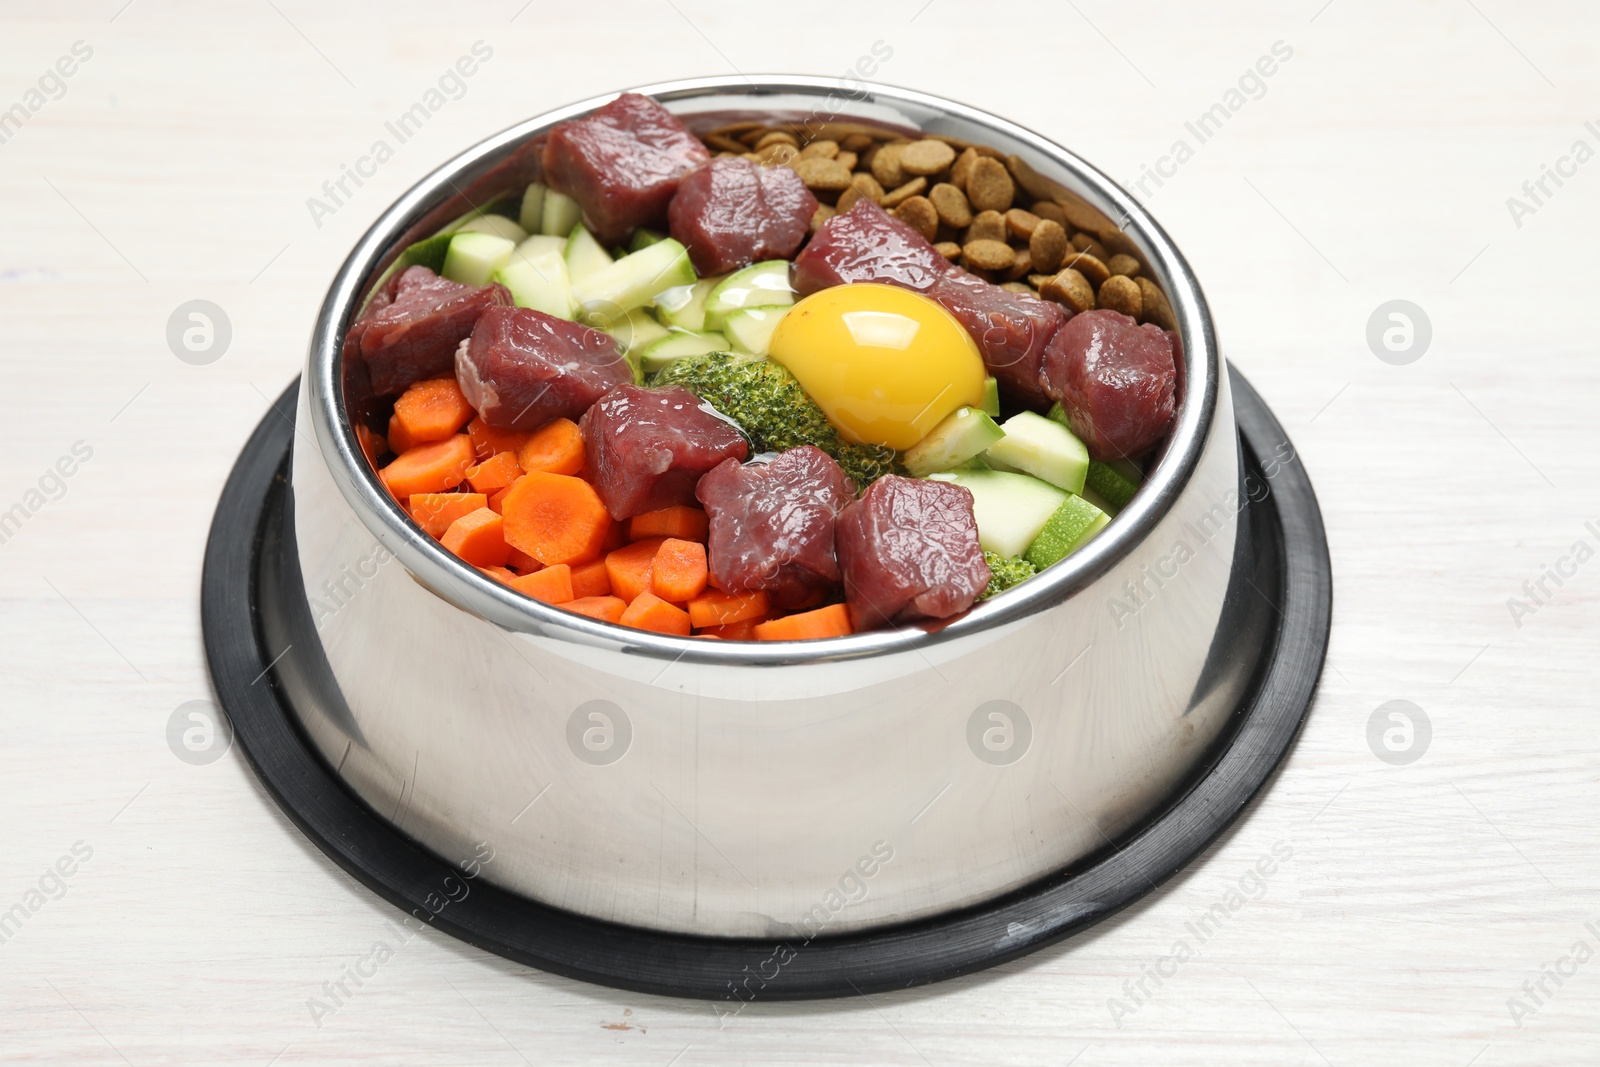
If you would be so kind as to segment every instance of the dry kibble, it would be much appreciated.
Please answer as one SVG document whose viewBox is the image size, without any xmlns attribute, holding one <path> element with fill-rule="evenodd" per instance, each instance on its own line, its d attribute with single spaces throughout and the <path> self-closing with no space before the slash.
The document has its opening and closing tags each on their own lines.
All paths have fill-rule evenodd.
<svg viewBox="0 0 1600 1067">
<path fill-rule="evenodd" d="M 861 153 L 872 147 L 875 143 L 870 135 L 863 133 L 851 133 L 840 139 L 839 144 L 842 151 L 854 153 Z"/>
<path fill-rule="evenodd" d="M 1035 272 L 1030 252 L 1026 247 L 1015 251 L 1015 257 L 1013 265 L 1007 272 L 1008 280 L 1015 282 Z"/>
<path fill-rule="evenodd" d="M 1014 280 L 1001 284 L 1000 288 L 1013 292 L 1030 295 L 1035 295 L 1034 289 L 1027 284 Z"/>
<path fill-rule="evenodd" d="M 1009 244 L 1001 240 L 981 239 L 969 242 L 962 247 L 964 263 L 969 269 L 984 270 L 1007 270 L 1012 267 L 1015 261 L 1015 253 Z"/>
<path fill-rule="evenodd" d="M 872 176 L 886 189 L 896 188 L 905 184 L 908 177 L 899 160 L 904 146 L 888 144 L 879 147 L 871 161 Z"/>
<path fill-rule="evenodd" d="M 965 195 L 958 187 L 950 183 L 937 183 L 928 194 L 928 198 L 932 203 L 938 214 L 940 221 L 950 227 L 958 229 L 965 228 L 971 224 L 973 216 Z"/>
<path fill-rule="evenodd" d="M 1052 274 L 1059 270 L 1064 258 L 1071 247 L 1065 229 L 1053 220 L 1041 219 L 1029 239 L 1029 249 L 1035 269 L 1043 273 Z"/>
<path fill-rule="evenodd" d="M 809 231 L 814 234 L 824 223 L 836 213 L 835 209 L 825 204 L 819 204 L 814 212 L 809 224 Z"/>
<path fill-rule="evenodd" d="M 1065 268 L 1042 283 L 1039 288 L 1041 296 L 1062 304 L 1075 313 L 1080 313 L 1096 308 L 1094 289 L 1085 277 L 1075 269 Z"/>
<path fill-rule="evenodd" d="M 1078 250 L 1093 256 L 1103 263 L 1111 257 L 1102 244 L 1091 235 L 1081 232 L 1074 235 L 1072 241 L 1073 246 Z"/>
<path fill-rule="evenodd" d="M 917 195 L 908 197 L 897 206 L 894 211 L 895 216 L 914 228 L 927 240 L 932 241 L 937 233 L 939 219 L 936 210 L 930 201 L 924 196 Z"/>
<path fill-rule="evenodd" d="M 1045 200 L 1039 200 L 1032 205 L 1031 211 L 1042 219 L 1047 219 L 1065 227 L 1066 223 L 1066 217 L 1060 206 L 1053 201 Z"/>
<path fill-rule="evenodd" d="M 742 142 L 725 134 L 717 133 L 709 133 L 702 139 L 710 147 L 717 150 L 741 155 L 748 147 Z"/>
<path fill-rule="evenodd" d="M 833 140 L 823 139 L 810 142 L 800 150 L 800 158 L 836 158 L 839 154 L 839 144 Z"/>
<path fill-rule="evenodd" d="M 794 146 L 781 142 L 776 142 L 756 151 L 756 155 L 764 165 L 773 166 L 790 164 L 798 158 L 798 151 Z"/>
<path fill-rule="evenodd" d="M 949 260 L 953 261 L 959 258 L 962 252 L 962 247 L 959 243 L 952 241 L 944 241 L 936 244 L 934 247 L 937 252 Z"/>
<path fill-rule="evenodd" d="M 855 152 L 841 151 L 834 158 L 843 166 L 849 170 L 855 170 L 858 158 Z"/>
<path fill-rule="evenodd" d="M 782 143 L 798 149 L 798 141 L 793 135 L 785 131 L 773 130 L 765 133 L 756 140 L 753 147 L 758 151 L 770 145 Z"/>
<path fill-rule="evenodd" d="M 1139 274 L 1141 266 L 1137 259 L 1127 254 L 1116 254 L 1109 259 L 1106 264 L 1112 275 L 1133 278 Z"/>
<path fill-rule="evenodd" d="M 979 211 L 991 210 L 1002 212 L 1011 207 L 1015 193 L 1015 184 L 1004 164 L 997 160 L 987 157 L 979 157 L 973 164 L 966 181 L 965 191 L 972 206 Z"/>
<path fill-rule="evenodd" d="M 955 150 L 945 142 L 933 139 L 925 139 L 906 146 L 900 153 L 900 165 L 909 174 L 914 175 L 929 176 L 941 173 L 951 166 L 955 158 Z"/>
<path fill-rule="evenodd" d="M 884 195 L 880 200 L 880 205 L 887 210 L 891 210 L 908 198 L 922 194 L 927 187 L 927 179 L 919 176 L 908 181 Z"/>
<path fill-rule="evenodd" d="M 1070 254 L 1064 259 L 1064 266 L 1075 270 L 1086 278 L 1092 284 L 1097 287 L 1104 283 L 1110 277 L 1110 273 L 1103 261 L 1096 257 L 1087 253 L 1080 253 Z"/>
<path fill-rule="evenodd" d="M 871 199 L 876 203 L 881 203 L 886 191 L 871 174 L 857 173 L 852 176 L 851 183 L 854 188 L 858 190 L 860 194 Z"/>
<path fill-rule="evenodd" d="M 1136 319 L 1142 314 L 1142 296 L 1140 288 L 1132 278 L 1120 275 L 1113 275 L 1100 285 L 1098 292 L 1098 302 L 1101 307 L 1122 313 Z"/>
<path fill-rule="evenodd" d="M 1057 203 L 1065 215 L 1067 223 L 1072 229 L 1094 233 L 1115 229 L 1109 219 L 1095 209 L 1068 199 L 1057 199 Z"/>
<path fill-rule="evenodd" d="M 974 148 L 969 147 L 960 154 L 952 166 L 949 178 L 949 182 L 958 188 L 964 190 L 973 165 L 980 156 Z"/>
<path fill-rule="evenodd" d="M 839 194 L 835 206 L 836 211 L 842 213 L 850 210 L 863 195 L 858 187 L 853 185 Z"/>
<path fill-rule="evenodd" d="M 1003 216 L 997 211 L 990 210 L 977 213 L 964 235 L 964 241 L 989 240 L 1004 242 L 1006 238 L 1006 230 Z"/>
<path fill-rule="evenodd" d="M 1035 227 L 1041 222 L 1040 218 L 1032 213 L 1019 208 L 1013 208 L 1005 212 L 1004 216 L 1009 234 L 1013 238 L 1025 242 L 1030 239 Z"/>
<path fill-rule="evenodd" d="M 1155 324 L 1163 330 L 1175 330 L 1177 326 L 1176 319 L 1164 294 L 1155 283 L 1144 277 L 1135 277 L 1134 281 L 1141 293 L 1141 320 Z"/>
<path fill-rule="evenodd" d="M 808 188 L 814 191 L 841 191 L 851 187 L 852 174 L 835 159 L 813 157 L 796 159 L 790 164 Z"/>
</svg>

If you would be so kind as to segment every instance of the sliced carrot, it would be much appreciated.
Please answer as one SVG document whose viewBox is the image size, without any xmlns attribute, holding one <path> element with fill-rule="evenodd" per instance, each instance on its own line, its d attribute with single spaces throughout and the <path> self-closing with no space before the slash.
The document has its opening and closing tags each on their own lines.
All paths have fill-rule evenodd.
<svg viewBox="0 0 1600 1067">
<path fill-rule="evenodd" d="M 473 409 L 453 376 L 418 381 L 409 386 L 394 403 L 394 418 L 414 443 L 428 443 L 446 439 L 460 431 L 474 416 Z"/>
<path fill-rule="evenodd" d="M 725 625 L 700 628 L 696 629 L 701 636 L 713 636 L 728 640 L 755 640 L 755 628 L 758 623 L 754 620 L 746 620 Z M 691 603 L 691 622 L 693 617 L 692 601 Z"/>
<path fill-rule="evenodd" d="M 509 547 L 504 538 L 502 517 L 484 506 L 454 521 L 441 539 L 443 546 L 467 562 L 480 567 L 503 567 L 509 558 Z"/>
<path fill-rule="evenodd" d="M 503 503 L 505 498 L 509 492 L 510 488 L 509 486 L 488 496 L 487 505 L 489 508 L 497 513 L 503 513 Z"/>
<path fill-rule="evenodd" d="M 665 538 L 652 538 L 634 542 L 610 552 L 605 556 L 605 565 L 612 593 L 630 603 L 639 596 L 651 588 L 651 565 L 656 552 Z"/>
<path fill-rule="evenodd" d="M 576 475 L 584 468 L 584 443 L 578 425 L 570 419 L 557 418 L 533 433 L 519 451 L 519 461 L 523 470 L 530 472 L 538 471 L 562 475 Z"/>
<path fill-rule="evenodd" d="M 691 626 L 687 612 L 657 597 L 649 591 L 641 593 L 628 607 L 619 620 L 622 625 L 669 635 L 690 636 Z"/>
<path fill-rule="evenodd" d="M 480 416 L 467 424 L 467 432 L 473 443 L 476 455 L 480 460 L 487 459 L 501 452 L 518 452 L 530 435 L 523 431 L 498 429 L 488 426 Z"/>
<path fill-rule="evenodd" d="M 629 521 L 629 539 L 637 540 L 654 535 L 704 543 L 707 539 L 709 519 L 707 513 L 701 509 L 685 505 L 678 505 L 636 516 Z"/>
<path fill-rule="evenodd" d="M 530 574 L 542 569 L 543 565 L 537 560 L 518 549 L 510 547 L 507 565 L 515 570 L 520 574 Z"/>
<path fill-rule="evenodd" d="M 698 542 L 668 537 L 660 546 L 652 562 L 651 588 L 656 595 L 667 601 L 681 604 L 700 594 L 706 587 L 707 577 L 706 546 Z"/>
<path fill-rule="evenodd" d="M 604 621 L 614 623 L 619 622 L 626 609 L 627 605 L 618 597 L 606 595 L 579 597 L 561 605 L 564 609 Z"/>
<path fill-rule="evenodd" d="M 437 539 L 442 538 L 452 523 L 463 516 L 487 506 L 487 499 L 482 493 L 415 493 L 408 498 L 408 506 L 413 519 L 431 536 Z"/>
<path fill-rule="evenodd" d="M 613 522 L 592 486 L 579 478 L 535 471 L 526 474 L 513 484 L 502 502 L 507 542 L 548 566 L 588 561 L 599 556 Z"/>
<path fill-rule="evenodd" d="M 416 446 L 419 442 L 414 441 L 397 416 L 391 416 L 387 429 L 387 440 L 392 450 L 398 455 Z"/>
<path fill-rule="evenodd" d="M 687 609 L 696 628 L 720 627 L 760 620 L 766 615 L 769 607 L 768 597 L 764 589 L 745 594 L 734 594 L 708 589 L 688 601 Z"/>
<path fill-rule="evenodd" d="M 390 449 L 385 436 L 374 431 L 363 424 L 358 423 L 355 428 L 356 437 L 361 448 L 369 463 L 376 467 L 378 458 Z"/>
<path fill-rule="evenodd" d="M 572 566 L 572 580 L 575 597 L 580 598 L 606 596 L 611 594 L 611 583 L 604 558 L 587 563 Z"/>
<path fill-rule="evenodd" d="M 853 633 L 848 610 L 844 604 L 833 604 L 821 608 L 757 624 L 754 628 L 755 637 L 759 640 L 803 640 L 842 636 Z"/>
<path fill-rule="evenodd" d="M 513 588 L 534 599 L 551 604 L 563 604 L 574 599 L 570 565 L 560 564 L 544 568 L 534 573 L 515 578 L 509 583 Z"/>
<path fill-rule="evenodd" d="M 487 494 L 494 493 L 507 488 L 523 473 L 517 461 L 516 455 L 510 452 L 502 452 L 468 469 L 465 477 L 475 491 Z"/>
<path fill-rule="evenodd" d="M 488 566 L 477 568 L 483 573 L 504 583 L 509 584 L 517 577 L 514 573 L 502 566 Z"/>
<path fill-rule="evenodd" d="M 466 470 L 472 465 L 473 457 L 470 439 L 464 435 L 457 435 L 443 441 L 416 446 L 405 451 L 379 473 L 385 485 L 396 498 L 404 500 L 416 493 L 436 493 L 455 488 L 464 480 Z"/>
</svg>

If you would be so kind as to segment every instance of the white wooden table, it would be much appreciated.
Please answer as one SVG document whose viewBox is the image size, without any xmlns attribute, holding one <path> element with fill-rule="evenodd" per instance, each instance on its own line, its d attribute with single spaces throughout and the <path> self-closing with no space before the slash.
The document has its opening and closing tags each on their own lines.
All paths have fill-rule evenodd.
<svg viewBox="0 0 1600 1067">
<path fill-rule="evenodd" d="M 944 0 L 799 8 L 659 0 L 580 4 L 396 2 L 346 14 L 300 0 L 4 4 L 0 107 L 22 102 L 27 122 L 0 127 L 0 359 L 0 512 L 23 505 L 0 549 L 0 910 L 23 905 L 0 951 L 0 1059 L 33 1063 L 440 1063 L 1293 1064 L 1594 1062 L 1600 1007 L 1600 859 L 1593 822 L 1600 800 L 1600 597 L 1600 451 L 1593 444 L 1600 380 L 1594 313 L 1600 162 L 1561 161 L 1579 139 L 1600 150 L 1599 12 L 1578 0 L 1304 0 L 1217 5 L 1076 3 L 985 8 Z M 197 608 L 201 549 L 222 481 L 268 400 L 297 374 L 316 303 L 345 251 L 382 208 L 427 170 L 483 136 L 546 108 L 626 84 L 729 70 L 840 73 L 880 41 L 893 50 L 877 76 L 1011 115 L 1132 181 L 1185 138 L 1193 150 L 1147 198 L 1205 282 L 1229 355 L 1268 398 L 1307 461 L 1325 510 L 1337 580 L 1329 667 L 1307 729 L 1269 792 L 1205 857 L 1163 889 L 1086 936 L 970 979 L 905 993 L 829 1003 L 751 1006 L 721 1026 L 709 1005 L 629 995 L 535 973 L 430 933 L 409 943 L 320 1027 L 306 1003 L 383 936 L 392 911 L 323 858 L 267 799 L 236 752 L 206 767 L 178 761 L 164 733 L 176 706 L 208 695 Z M 480 39 L 493 57 L 319 227 L 306 206 Z M 1277 842 L 1294 854 L 1200 951 L 1136 1002 L 1129 990 Z M 172 310 L 193 298 L 218 303 L 233 327 L 226 355 L 203 367 L 175 359 L 164 336 Z M 1413 363 L 1391 366 L 1368 349 L 1367 319 L 1390 299 L 1414 301 L 1431 320 L 1431 346 Z M 1433 730 L 1422 758 L 1392 766 L 1368 747 L 1368 717 L 1395 698 L 1421 706 Z M 1293 55 L 1201 145 L 1187 128 L 1281 40 Z M 1533 201 L 1521 188 L 1548 164 L 1569 173 Z M 1538 603 L 1523 588 L 1557 565 L 1571 572 Z M 79 40 L 92 55 L 29 95 Z"/>
</svg>

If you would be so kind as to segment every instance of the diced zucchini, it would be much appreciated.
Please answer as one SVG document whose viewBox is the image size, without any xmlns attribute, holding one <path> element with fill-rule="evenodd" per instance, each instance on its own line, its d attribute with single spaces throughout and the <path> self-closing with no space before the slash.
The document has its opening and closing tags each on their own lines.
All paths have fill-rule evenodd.
<svg viewBox="0 0 1600 1067">
<path fill-rule="evenodd" d="M 1091 461 L 1088 468 L 1086 484 L 1102 496 L 1118 510 L 1126 507 L 1142 484 L 1143 474 L 1135 464 L 1127 460 L 1119 460 L 1109 463 Z"/>
<path fill-rule="evenodd" d="M 728 350 L 728 341 L 720 334 L 695 333 L 673 330 L 668 336 L 648 344 L 641 353 L 642 367 L 645 373 L 656 373 L 680 357 Z"/>
<path fill-rule="evenodd" d="M 1053 513 L 1038 536 L 1028 548 L 1025 559 L 1041 570 L 1059 561 L 1084 544 L 1109 523 L 1110 516 L 1082 497 L 1072 495 Z"/>
<path fill-rule="evenodd" d="M 1084 486 L 1089 463 L 1087 447 L 1062 423 L 1030 411 L 1024 411 L 1008 419 L 1003 425 L 1005 436 L 989 449 L 989 458 L 1026 473 L 1031 474 L 1070 492 L 1080 493 Z"/>
<path fill-rule="evenodd" d="M 981 410 L 992 417 L 998 417 L 1001 413 L 998 382 L 996 378 L 990 376 L 985 379 L 984 386 L 984 398 L 979 406 Z"/>
<path fill-rule="evenodd" d="M 569 278 L 575 286 L 591 275 L 613 264 L 613 259 L 585 227 L 578 225 L 572 228 L 566 242 L 564 252 Z"/>
<path fill-rule="evenodd" d="M 662 290 L 691 284 L 695 277 L 687 251 L 680 242 L 667 238 L 582 276 L 573 271 L 573 299 L 583 320 L 596 323 L 610 322 L 625 315 L 631 310 L 649 305 Z M 572 272 L 572 254 L 569 245 L 568 264 Z"/>
<path fill-rule="evenodd" d="M 565 238 L 551 235 L 533 234 L 519 244 L 512 259 L 521 258 L 530 259 L 537 255 L 551 253 L 563 258 L 567 242 Z"/>
<path fill-rule="evenodd" d="M 452 235 L 440 274 L 453 281 L 474 286 L 485 286 L 494 273 L 506 265 L 516 247 L 516 243 L 506 238 L 480 232 L 459 232 Z"/>
<path fill-rule="evenodd" d="M 515 221 L 505 216 L 494 214 L 483 214 L 465 222 L 457 229 L 456 233 L 465 233 L 472 232 L 485 233 L 505 238 L 518 244 L 528 238 L 528 232 Z"/>
<path fill-rule="evenodd" d="M 771 338 L 778 323 L 788 312 L 787 307 L 762 307 L 745 309 L 728 315 L 722 331 L 737 351 L 754 355 L 765 356 L 769 353 Z"/>
<path fill-rule="evenodd" d="M 541 234 L 563 236 L 568 235 L 581 222 L 581 209 L 573 199 L 552 189 L 547 189 L 544 194 L 541 209 L 541 221 L 538 229 Z"/>
<path fill-rule="evenodd" d="M 981 454 L 1005 436 L 1005 431 L 984 411 L 969 407 L 962 407 L 945 418 L 919 442 L 904 453 L 901 461 L 912 476 L 923 477 L 938 472 L 955 470 Z"/>
<path fill-rule="evenodd" d="M 639 228 L 633 235 L 627 249 L 630 253 L 639 251 L 664 239 L 667 235 L 645 228 Z"/>
<path fill-rule="evenodd" d="M 605 330 L 631 350 L 642 349 L 652 343 L 668 336 L 670 331 L 659 323 L 643 308 L 635 308 L 622 318 L 615 321 L 606 326 Z"/>
<path fill-rule="evenodd" d="M 506 265 L 496 272 L 493 278 L 509 290 L 517 306 L 534 309 L 559 318 L 573 319 L 574 309 L 565 262 L 561 255 L 553 251 L 543 251 L 530 256 L 514 254 Z"/>
<path fill-rule="evenodd" d="M 531 234 L 537 234 L 542 232 L 543 213 L 546 194 L 546 188 L 542 183 L 535 182 L 528 184 L 521 201 L 519 215 L 519 221 L 523 229 Z"/>
<path fill-rule="evenodd" d="M 974 513 L 982 548 L 1008 557 L 1022 556 L 1039 535 L 1052 516 L 1070 495 L 1048 483 L 1028 475 L 992 470 L 963 470 L 933 474 L 930 479 L 950 482 L 967 488 L 974 496 Z"/>
<path fill-rule="evenodd" d="M 730 314 L 741 309 L 765 306 L 784 306 L 794 304 L 794 293 L 789 280 L 789 262 L 785 260 L 772 260 L 755 264 L 732 273 L 710 292 L 706 300 L 703 327 L 709 330 L 719 330 Z"/>
<path fill-rule="evenodd" d="M 701 331 L 704 327 L 706 300 L 711 292 L 723 281 L 726 275 L 698 280 L 691 285 L 675 287 L 664 291 L 655 298 L 657 316 L 668 325 L 691 331 Z"/>
</svg>

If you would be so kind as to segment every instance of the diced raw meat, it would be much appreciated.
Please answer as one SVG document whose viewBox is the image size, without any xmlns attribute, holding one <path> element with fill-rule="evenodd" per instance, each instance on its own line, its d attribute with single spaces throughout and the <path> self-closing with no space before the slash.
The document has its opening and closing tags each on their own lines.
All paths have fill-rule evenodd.
<svg viewBox="0 0 1600 1067">
<path fill-rule="evenodd" d="M 882 282 L 921 292 L 931 289 L 937 280 L 955 268 L 921 234 L 902 221 L 891 217 L 872 201 L 862 197 L 850 209 L 827 220 L 793 263 L 791 281 L 801 296 L 847 282 Z"/>
<path fill-rule="evenodd" d="M 577 419 L 596 401 L 617 385 L 634 382 L 633 371 L 612 335 L 532 309 L 494 307 L 483 313 L 469 339 L 461 344 L 455 358 L 455 375 L 468 401 L 490 427 L 509 430 L 533 430 L 558 417 Z"/>
<path fill-rule="evenodd" d="M 1039 371 L 1046 346 L 1068 318 L 1059 304 L 1005 289 L 958 268 L 938 280 L 929 295 L 959 319 L 977 343 L 987 368 L 1000 384 L 1006 405 L 1033 408 L 1049 407 L 1049 399 L 1039 384 Z"/>
<path fill-rule="evenodd" d="M 397 394 L 414 381 L 450 374 L 458 345 L 471 334 L 481 314 L 490 307 L 513 305 L 509 292 L 498 283 L 478 288 L 441 278 L 426 266 L 415 265 L 395 276 L 373 298 L 365 314 L 351 329 L 346 340 L 346 359 L 358 352 L 368 367 L 372 391 L 379 396 Z"/>
<path fill-rule="evenodd" d="M 675 505 L 691 503 L 702 475 L 727 459 L 742 461 L 748 454 L 748 443 L 739 429 L 684 387 L 646 388 L 626 383 L 611 390 L 591 407 L 579 423 L 585 440 L 586 475 L 613 518 L 619 520 Z"/>
<path fill-rule="evenodd" d="M 980 548 L 971 492 L 954 484 L 888 475 L 873 483 L 860 499 L 849 505 L 836 520 L 836 549 L 846 591 L 846 600 L 859 630 L 923 618 L 945 618 L 968 609 L 989 584 L 991 573 Z"/>
<path fill-rule="evenodd" d="M 1094 310 L 1074 316 L 1062 327 L 1045 352 L 1039 379 L 1045 391 L 1062 403 L 1074 432 L 1084 441 L 1092 458 L 1103 461 L 1139 456 L 1158 443 L 1169 431 L 1175 410 L 1176 368 L 1172 338 L 1154 324 L 1137 325 L 1131 317 L 1110 310 Z"/>
<path fill-rule="evenodd" d="M 703 277 L 723 273 L 758 261 L 790 257 L 804 238 L 818 202 L 795 171 L 785 166 L 764 167 L 739 157 L 716 158 L 683 176 L 668 209 L 670 234 L 687 248 L 697 273 Z"/>
<path fill-rule="evenodd" d="M 627 92 L 587 117 L 558 125 L 551 131 L 541 158 L 547 184 L 577 201 L 592 232 L 603 244 L 617 243 L 638 226 L 660 226 L 682 174 L 710 158 L 710 152 L 668 111 L 649 97 Z"/>
<path fill-rule="evenodd" d="M 854 485 L 835 460 L 814 446 L 806 445 L 784 451 L 769 461 L 744 464 L 727 460 L 701 478 L 696 494 L 709 514 L 708 558 L 713 582 L 726 592 L 741 593 L 765 590 L 773 603 L 782 608 L 800 607 L 814 591 L 837 583 L 841 577 L 834 550 L 835 516 L 854 499 Z"/>
</svg>

